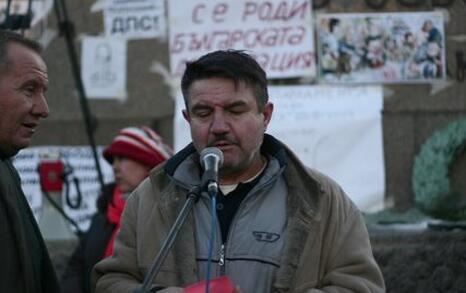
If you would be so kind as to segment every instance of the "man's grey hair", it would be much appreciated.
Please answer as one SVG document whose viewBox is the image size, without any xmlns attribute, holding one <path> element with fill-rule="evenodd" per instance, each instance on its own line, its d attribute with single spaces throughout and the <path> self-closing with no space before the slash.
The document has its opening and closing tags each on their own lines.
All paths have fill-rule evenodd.
<svg viewBox="0 0 466 293">
<path fill-rule="evenodd" d="M 9 63 L 7 51 L 9 44 L 14 43 L 21 45 L 34 51 L 40 55 L 42 53 L 42 49 L 41 45 L 37 42 L 29 39 L 19 34 L 12 31 L 0 29 L 0 73 L 4 71 L 8 67 Z"/>
</svg>

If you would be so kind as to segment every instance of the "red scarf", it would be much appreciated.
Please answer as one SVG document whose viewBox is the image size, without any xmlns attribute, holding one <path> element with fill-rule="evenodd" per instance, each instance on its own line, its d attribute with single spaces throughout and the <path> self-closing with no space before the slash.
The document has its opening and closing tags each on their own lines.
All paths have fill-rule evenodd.
<svg viewBox="0 0 466 293">
<path fill-rule="evenodd" d="M 113 192 L 112 199 L 110 203 L 107 208 L 106 218 L 110 223 L 115 224 L 115 228 L 113 229 L 112 234 L 106 247 L 103 257 L 105 258 L 113 254 L 113 245 L 116 234 L 120 227 L 120 218 L 124 208 L 125 200 L 122 199 L 120 190 L 115 187 Z"/>
</svg>

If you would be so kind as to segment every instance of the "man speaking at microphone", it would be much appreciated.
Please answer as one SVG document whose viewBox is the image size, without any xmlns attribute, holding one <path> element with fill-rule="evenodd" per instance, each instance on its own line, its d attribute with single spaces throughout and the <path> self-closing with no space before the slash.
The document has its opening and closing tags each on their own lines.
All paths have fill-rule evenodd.
<svg viewBox="0 0 466 293">
<path fill-rule="evenodd" d="M 306 167 L 282 142 L 265 133 L 273 112 L 273 104 L 268 101 L 266 74 L 252 57 L 241 51 L 229 50 L 210 53 L 187 65 L 181 84 L 186 108 L 182 113 L 190 126 L 192 142 L 163 165 L 152 170 L 150 177 L 139 186 L 128 200 L 114 247 L 114 255 L 95 266 L 96 292 L 133 292 L 141 283 L 185 200 L 186 193 L 195 185 L 201 185 L 203 173 L 199 154 L 206 148 L 215 147 L 221 151 L 223 159 L 218 175 L 219 190 L 217 195 L 216 214 L 218 221 L 211 266 L 211 279 L 225 275 L 244 293 L 271 292 L 384 292 L 384 282 L 380 271 L 373 257 L 367 231 L 360 212 L 337 184 L 327 177 Z M 203 192 L 153 282 L 152 292 L 182 292 L 182 288 L 205 279 L 208 260 L 211 222 L 211 201 L 208 194 Z"/>
</svg>

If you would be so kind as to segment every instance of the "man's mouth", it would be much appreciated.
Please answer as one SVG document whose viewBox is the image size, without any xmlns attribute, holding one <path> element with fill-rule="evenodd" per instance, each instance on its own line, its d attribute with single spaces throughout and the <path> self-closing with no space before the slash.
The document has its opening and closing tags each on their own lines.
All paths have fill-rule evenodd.
<svg viewBox="0 0 466 293">
<path fill-rule="evenodd" d="M 23 123 L 22 125 L 27 128 L 32 132 L 35 132 L 36 127 L 37 129 L 38 123 L 30 122 L 28 123 Z"/>
<path fill-rule="evenodd" d="M 221 148 L 230 147 L 228 146 L 233 146 L 234 144 L 234 143 L 227 141 L 218 141 L 220 142 L 216 142 L 211 145 L 214 147 Z"/>
</svg>

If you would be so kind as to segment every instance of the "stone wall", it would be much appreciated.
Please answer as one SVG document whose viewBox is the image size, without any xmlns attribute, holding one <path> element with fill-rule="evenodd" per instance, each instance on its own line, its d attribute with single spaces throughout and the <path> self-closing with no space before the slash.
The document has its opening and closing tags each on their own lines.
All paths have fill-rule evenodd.
<svg viewBox="0 0 466 293">
<path fill-rule="evenodd" d="M 387 293 L 440 292 L 458 293 L 463 292 L 466 284 L 466 276 L 464 272 L 466 268 L 466 260 L 465 253 L 466 235 L 465 231 L 427 231 L 412 232 L 388 231 L 383 232 L 371 233 L 371 239 L 374 256 L 382 271 L 386 283 Z"/>
</svg>

